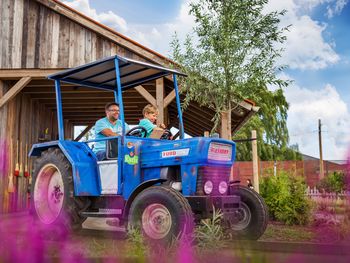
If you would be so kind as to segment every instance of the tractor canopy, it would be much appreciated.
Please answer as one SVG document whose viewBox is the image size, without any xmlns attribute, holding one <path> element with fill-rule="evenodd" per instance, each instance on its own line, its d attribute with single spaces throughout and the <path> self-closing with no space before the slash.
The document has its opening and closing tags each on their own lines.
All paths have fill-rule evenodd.
<svg viewBox="0 0 350 263">
<path fill-rule="evenodd" d="M 126 90 L 137 86 L 149 81 L 153 80 L 172 74 L 185 76 L 185 74 L 175 70 L 144 62 L 139 61 L 119 56 L 113 56 L 102 59 L 80 66 L 53 74 L 48 76 L 49 79 L 55 80 L 59 80 L 64 82 L 102 89 L 111 90 L 115 90 L 117 85 L 117 74 L 119 74 L 121 87 L 122 90 Z"/>
</svg>

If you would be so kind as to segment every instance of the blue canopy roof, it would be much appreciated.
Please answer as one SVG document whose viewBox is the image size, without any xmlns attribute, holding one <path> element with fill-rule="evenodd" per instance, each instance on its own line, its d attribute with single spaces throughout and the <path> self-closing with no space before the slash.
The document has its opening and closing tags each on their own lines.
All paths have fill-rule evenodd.
<svg viewBox="0 0 350 263">
<path fill-rule="evenodd" d="M 70 69 L 48 76 L 49 79 L 58 80 L 65 82 L 102 89 L 113 90 L 116 88 L 116 75 L 115 60 L 117 57 L 119 64 L 119 68 L 122 90 L 125 90 L 159 78 L 171 74 L 186 75 L 175 70 L 144 62 L 138 61 L 132 59 L 119 56 L 112 56 Z"/>
</svg>

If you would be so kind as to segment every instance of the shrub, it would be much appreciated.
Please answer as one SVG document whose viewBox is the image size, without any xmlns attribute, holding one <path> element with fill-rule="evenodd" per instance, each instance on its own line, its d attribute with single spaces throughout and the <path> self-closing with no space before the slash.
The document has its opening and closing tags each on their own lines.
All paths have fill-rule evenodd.
<svg viewBox="0 0 350 263">
<path fill-rule="evenodd" d="M 305 195 L 306 186 L 303 178 L 299 176 L 293 176 L 284 171 L 280 171 L 275 178 L 275 176 L 264 177 L 260 185 L 260 191 L 263 198 L 264 198 L 269 210 L 270 217 L 274 220 L 280 221 L 290 225 L 296 224 L 299 225 L 304 225 L 308 223 L 311 217 L 311 203 Z"/>
<path fill-rule="evenodd" d="M 346 190 L 347 183 L 346 180 L 346 176 L 344 173 L 340 172 L 333 172 L 333 173 L 326 176 L 317 184 L 317 188 L 320 190 L 324 189 L 324 191 L 328 192 L 332 192 L 339 193 L 345 190 Z"/>
</svg>

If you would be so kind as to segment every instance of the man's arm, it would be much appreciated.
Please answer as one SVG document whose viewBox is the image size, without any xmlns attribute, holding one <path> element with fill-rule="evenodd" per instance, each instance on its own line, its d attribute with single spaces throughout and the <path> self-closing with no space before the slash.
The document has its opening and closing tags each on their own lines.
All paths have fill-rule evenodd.
<svg viewBox="0 0 350 263">
<path fill-rule="evenodd" d="M 101 132 L 104 136 L 109 137 L 115 136 L 119 136 L 120 135 L 114 132 L 110 129 L 108 128 L 106 128 L 101 131 Z"/>
</svg>

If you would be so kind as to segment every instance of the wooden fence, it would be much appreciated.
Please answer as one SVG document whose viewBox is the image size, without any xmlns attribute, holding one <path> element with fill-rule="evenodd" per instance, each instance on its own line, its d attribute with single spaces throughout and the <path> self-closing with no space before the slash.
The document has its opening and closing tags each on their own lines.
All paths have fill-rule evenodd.
<svg viewBox="0 0 350 263">
<path fill-rule="evenodd" d="M 308 187 L 305 194 L 312 200 L 316 202 L 317 204 L 321 204 L 321 203 L 327 206 L 341 206 L 350 205 L 350 191 L 343 191 L 340 193 L 334 193 L 320 192 L 316 187 L 312 188 Z"/>
</svg>

